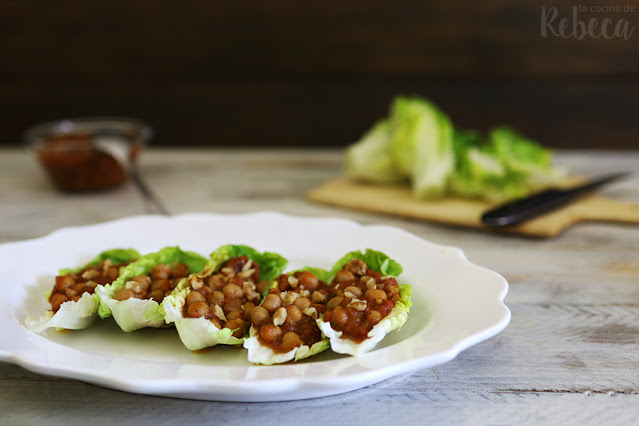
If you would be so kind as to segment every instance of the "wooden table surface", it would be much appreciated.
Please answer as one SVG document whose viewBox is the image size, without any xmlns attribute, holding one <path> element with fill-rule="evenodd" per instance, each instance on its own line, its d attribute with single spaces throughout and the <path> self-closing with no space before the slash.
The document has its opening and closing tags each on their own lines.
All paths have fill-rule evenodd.
<svg viewBox="0 0 639 426">
<path fill-rule="evenodd" d="M 501 334 L 467 350 L 447 364 L 396 377 L 357 391 L 325 398 L 283 403 L 220 403 L 146 396 L 105 389 L 73 380 L 37 375 L 9 363 L 0 363 L 0 423 L 7 424 L 176 424 L 222 423 L 227 424 L 389 424 L 520 424 L 557 423 L 633 424 L 639 414 L 639 227 L 598 223 L 577 225 L 551 240 L 529 239 L 461 229 L 311 204 L 303 196 L 310 189 L 342 172 L 340 151 L 273 150 L 250 151 L 188 150 L 149 150 L 142 158 L 140 169 L 151 187 L 158 193 L 172 213 L 195 212 L 239 213 L 266 210 L 309 216 L 339 216 L 365 223 L 385 223 L 398 226 L 433 242 L 461 247 L 471 261 L 500 272 L 511 283 L 506 302 L 512 312 L 512 322 Z M 38 237 L 64 226 L 90 224 L 143 213 L 143 204 L 132 185 L 97 194 L 72 195 L 55 192 L 28 153 L 13 148 L 0 150 L 0 243 Z M 560 152 L 557 160 L 578 174 L 596 174 L 610 171 L 639 169 L 639 152 Z M 639 203 L 639 174 L 602 190 L 609 196 Z"/>
</svg>

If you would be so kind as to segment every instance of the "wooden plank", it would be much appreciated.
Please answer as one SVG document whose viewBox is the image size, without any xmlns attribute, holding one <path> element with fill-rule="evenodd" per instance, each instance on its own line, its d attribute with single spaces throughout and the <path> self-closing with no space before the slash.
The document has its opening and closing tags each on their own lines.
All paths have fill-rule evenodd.
<svg viewBox="0 0 639 426">
<path fill-rule="evenodd" d="M 141 159 L 142 174 L 174 212 L 207 211 L 238 213 L 270 209 L 292 214 L 345 217 L 364 223 L 382 223 L 398 226 L 433 242 L 461 247 L 471 261 L 502 273 L 511 285 L 506 301 L 513 314 L 511 324 L 499 335 L 465 351 L 448 364 L 397 377 L 354 392 L 320 399 L 282 403 L 239 404 L 181 400 L 124 393 L 65 379 L 39 375 L 6 363 L 0 363 L 0 409 L 5 424 L 195 424 L 212 423 L 277 425 L 298 423 L 302 412 L 306 425 L 349 424 L 435 424 L 633 424 L 636 420 L 639 386 L 639 339 L 638 228 L 599 223 L 576 228 L 553 239 L 523 239 L 513 235 L 495 235 L 365 212 L 340 209 L 307 203 L 303 197 L 308 190 L 341 173 L 341 152 L 337 150 L 180 150 L 150 149 Z M 40 236 L 62 226 L 92 223 L 142 212 L 142 206 L 131 186 L 99 194 L 65 195 L 54 191 L 25 152 L 15 149 L 1 149 L 0 154 L 0 238 L 4 241 Z M 637 152 L 581 152 L 560 152 L 557 160 L 579 174 L 595 175 L 612 170 L 628 170 L 637 164 Z M 632 178 L 602 190 L 605 195 L 639 202 L 636 179 Z"/>
<path fill-rule="evenodd" d="M 546 77 L 592 75 L 630 76 L 639 70 L 639 58 L 634 54 L 637 44 L 635 38 L 542 37 L 540 33 L 541 5 L 523 0 L 492 0 L 485 2 L 444 3 L 409 0 L 400 4 L 380 1 L 323 2 L 303 5 L 291 0 L 280 0 L 275 8 L 259 2 L 191 2 L 177 13 L 172 5 L 144 0 L 131 2 L 90 3 L 66 0 L 65 7 L 49 4 L 40 4 L 36 15 L 28 3 L 4 2 L 0 8 L 0 49 L 3 53 L 3 74 L 30 81 L 89 82 L 121 80 L 139 83 L 151 80 L 210 81 L 221 77 L 240 78 L 257 75 L 267 79 L 305 75 L 314 77 L 339 74 L 354 76 L 406 75 L 419 76 Z M 581 13 L 580 19 L 629 19 L 630 13 Z M 561 17 L 571 18 L 572 7 L 560 4 L 546 4 L 557 7 Z"/>
<path fill-rule="evenodd" d="M 457 126 L 485 131 L 496 125 L 507 124 L 545 145 L 555 147 L 615 149 L 639 147 L 637 121 L 632 112 L 639 110 L 639 85 L 633 82 L 603 81 L 472 81 L 441 79 L 366 79 L 332 78 L 327 81 L 320 80 L 230 81 L 224 80 L 196 83 L 190 81 L 126 83 L 115 80 L 100 80 L 81 85 L 61 82 L 16 82 L 6 78 L 0 85 L 0 114 L 4 123 L 0 128 L 0 144 L 18 144 L 26 128 L 39 122 L 78 116 L 103 115 L 133 116 L 146 120 L 157 129 L 152 145 L 178 146 L 275 147 L 343 147 L 357 140 L 376 120 L 388 115 L 389 104 L 397 94 L 416 94 L 430 98 L 446 112 Z"/>
</svg>

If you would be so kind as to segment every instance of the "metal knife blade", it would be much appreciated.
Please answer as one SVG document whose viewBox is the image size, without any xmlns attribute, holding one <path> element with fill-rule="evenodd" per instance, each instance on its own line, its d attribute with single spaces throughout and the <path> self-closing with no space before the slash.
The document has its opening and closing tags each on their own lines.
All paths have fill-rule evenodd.
<svg viewBox="0 0 639 426">
<path fill-rule="evenodd" d="M 499 206 L 484 213 L 481 218 L 481 222 L 485 225 L 493 227 L 498 227 L 514 225 L 536 217 L 565 205 L 583 196 L 592 192 L 602 186 L 622 178 L 630 174 L 629 172 L 623 172 L 606 175 L 570 189 L 551 189 L 520 199 Z"/>
</svg>

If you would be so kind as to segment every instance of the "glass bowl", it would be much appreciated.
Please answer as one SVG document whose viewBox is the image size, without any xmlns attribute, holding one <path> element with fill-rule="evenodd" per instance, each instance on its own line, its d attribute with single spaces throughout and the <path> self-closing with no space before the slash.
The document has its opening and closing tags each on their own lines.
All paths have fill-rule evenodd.
<svg viewBox="0 0 639 426">
<path fill-rule="evenodd" d="M 30 128 L 24 132 L 24 141 L 34 152 L 39 162 L 57 189 L 70 192 L 91 191 L 116 187 L 127 181 L 129 172 L 136 164 L 139 154 L 152 137 L 153 130 L 147 123 L 135 119 L 116 117 L 86 117 L 43 123 Z"/>
</svg>

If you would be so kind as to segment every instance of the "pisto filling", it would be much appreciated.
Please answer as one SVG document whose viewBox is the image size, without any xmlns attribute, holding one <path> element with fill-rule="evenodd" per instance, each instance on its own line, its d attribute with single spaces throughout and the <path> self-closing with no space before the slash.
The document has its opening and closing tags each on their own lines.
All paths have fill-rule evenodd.
<svg viewBox="0 0 639 426">
<path fill-rule="evenodd" d="M 117 265 L 113 263 L 110 259 L 104 259 L 99 262 L 97 266 L 90 265 L 78 272 L 70 272 L 64 275 L 55 276 L 55 284 L 49 299 L 53 313 L 57 312 L 62 304 L 68 301 L 78 301 L 84 293 L 93 294 L 97 285 L 104 285 L 109 284 L 116 280 L 119 275 L 120 267 L 125 266 L 132 262 L 128 262 Z"/>
<path fill-rule="evenodd" d="M 249 329 L 251 311 L 260 301 L 260 296 L 256 289 L 259 281 L 259 265 L 245 256 L 231 258 L 225 263 L 220 270 L 205 277 L 190 277 L 191 291 L 187 296 L 183 310 L 183 316 L 187 318 L 206 318 L 219 329 L 226 328 L 233 330 L 233 337 L 242 338 Z"/>
<path fill-rule="evenodd" d="M 134 277 L 126 283 L 118 292 L 114 294 L 113 298 L 120 301 L 126 300 L 132 298 L 151 300 L 161 303 L 165 296 L 168 296 L 177 285 L 181 279 L 187 277 L 190 272 L 188 266 L 183 263 L 176 263 L 172 265 L 164 264 L 159 264 L 154 267 L 148 275 L 139 275 Z"/>
<path fill-rule="evenodd" d="M 323 320 L 329 323 L 334 330 L 343 332 L 342 337 L 347 338 L 359 343 L 366 339 L 368 334 L 376 324 L 389 315 L 395 305 L 400 299 L 399 285 L 393 277 L 387 276 L 383 277 L 377 272 L 368 268 L 365 262 L 357 259 L 351 259 L 336 275 L 330 286 L 330 294 Z"/>
<path fill-rule="evenodd" d="M 311 272 L 305 271 L 295 273 L 291 275 L 287 274 L 280 275 L 276 280 L 277 285 L 272 288 L 259 306 L 252 309 L 251 314 L 251 322 L 257 333 L 257 337 L 261 344 L 266 346 L 278 353 L 286 353 L 297 347 L 304 345 L 311 346 L 321 340 L 322 334 L 315 320 L 324 312 L 328 294 L 328 287 Z"/>
</svg>

